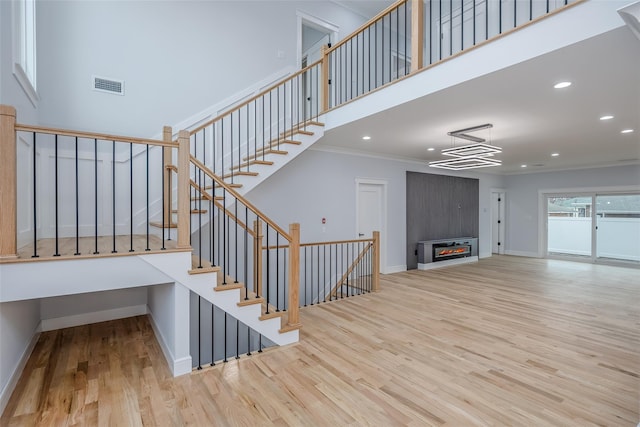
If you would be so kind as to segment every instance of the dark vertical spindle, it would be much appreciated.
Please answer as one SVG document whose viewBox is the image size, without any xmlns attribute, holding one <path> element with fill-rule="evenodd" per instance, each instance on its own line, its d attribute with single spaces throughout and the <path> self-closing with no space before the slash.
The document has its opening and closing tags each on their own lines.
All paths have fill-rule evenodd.
<svg viewBox="0 0 640 427">
<path fill-rule="evenodd" d="M 202 297 L 198 295 L 198 364 L 197 368 L 198 370 L 202 370 L 201 361 L 201 325 L 202 320 L 201 313 L 201 303 Z"/>
<path fill-rule="evenodd" d="M 56 133 L 55 138 L 54 146 L 55 154 L 55 252 L 53 256 L 56 257 L 60 256 L 59 249 L 59 217 L 58 184 L 58 136 Z"/>
<path fill-rule="evenodd" d="M 39 256 L 37 253 L 37 137 L 36 132 L 33 132 L 33 221 L 33 227 L 34 253 L 31 258 L 38 258 Z"/>
<path fill-rule="evenodd" d="M 130 247 L 129 252 L 134 252 L 133 245 L 133 148 L 132 150 L 133 144 L 129 142 L 129 148 L 130 148 L 129 152 L 130 156 L 129 160 L 130 166 Z"/>
<path fill-rule="evenodd" d="M 98 247 L 98 194 L 97 196 L 98 191 L 97 154 L 97 139 L 94 139 L 94 216 L 95 224 L 94 222 L 95 242 L 94 254 L 99 254 Z"/>
<path fill-rule="evenodd" d="M 240 333 L 239 326 L 239 320 L 236 318 L 236 360 L 240 358 L 239 355 L 239 337 Z"/>
<path fill-rule="evenodd" d="M 146 148 L 146 154 L 145 152 L 146 158 L 146 246 L 145 251 L 150 251 L 149 245 L 150 231 L 149 200 L 149 146 L 147 143 Z"/>
<path fill-rule="evenodd" d="M 269 225 L 270 224 L 266 223 L 266 252 L 267 250 L 266 259 L 266 314 L 269 314 L 269 306 L 270 300 L 269 296 L 270 292 L 270 256 L 271 252 L 269 246 Z"/>
<path fill-rule="evenodd" d="M 215 307 L 212 303 L 211 306 L 211 360 L 211 366 L 215 366 L 215 353 L 214 351 L 215 335 L 214 319 L 215 315 Z"/>
<path fill-rule="evenodd" d="M 116 192 L 115 163 L 115 141 L 112 141 L 112 218 L 113 222 L 112 227 L 112 253 L 117 253 L 116 246 Z M 163 219 L 164 217 L 164 198 L 163 200 Z M 163 234 L 163 249 L 164 247 L 164 232 Z M 164 181 L 163 183 L 163 190 L 164 188 Z M 163 153 L 163 159 L 164 157 L 164 151 Z M 163 192 L 163 198 L 164 196 L 164 190 Z"/>
<path fill-rule="evenodd" d="M 226 363 L 228 362 L 227 357 L 227 317 L 228 315 L 225 311 L 224 318 L 224 358 L 223 362 Z"/>
<path fill-rule="evenodd" d="M 75 137 L 75 207 L 76 213 L 75 211 L 76 229 L 76 250 L 74 255 L 80 255 L 79 246 L 79 179 L 78 156 L 78 137 Z"/>
</svg>

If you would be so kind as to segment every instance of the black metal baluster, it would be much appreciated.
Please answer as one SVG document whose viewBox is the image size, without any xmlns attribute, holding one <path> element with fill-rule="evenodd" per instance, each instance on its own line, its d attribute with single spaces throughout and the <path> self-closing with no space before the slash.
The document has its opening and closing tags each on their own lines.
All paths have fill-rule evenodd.
<svg viewBox="0 0 640 427">
<path fill-rule="evenodd" d="M 248 209 L 245 204 L 245 218 L 244 241 L 244 281 L 246 290 L 245 295 L 245 300 L 248 300 L 248 293 L 249 289 L 248 288 L 249 284 L 248 275 L 248 231 L 247 229 L 249 225 L 248 214 Z"/>
<path fill-rule="evenodd" d="M 201 313 L 201 303 L 202 297 L 198 295 L 198 363 L 197 370 L 202 370 L 201 361 L 201 344 L 202 346 L 201 337 L 201 324 L 202 320 Z"/>
<path fill-rule="evenodd" d="M 517 26 L 517 0 L 513 0 L 513 9 L 514 13 L 513 18 L 514 18 L 513 23 L 513 27 L 516 28 Z"/>
<path fill-rule="evenodd" d="M 239 321 L 236 317 L 236 356 L 235 358 L 236 360 L 240 358 L 239 355 L 239 337 L 240 333 L 239 326 Z"/>
<path fill-rule="evenodd" d="M 270 300 L 269 296 L 270 292 L 270 255 L 271 251 L 269 245 L 269 225 L 267 222 L 266 225 L 266 270 L 266 313 L 264 314 L 269 314 L 269 308 Z"/>
<path fill-rule="evenodd" d="M 262 347 L 262 334 L 259 334 L 259 348 L 258 352 L 261 353 L 263 352 Z"/>
<path fill-rule="evenodd" d="M 55 138 L 55 192 L 55 252 L 53 256 L 56 257 L 60 256 L 59 249 L 59 219 L 58 186 L 58 136 L 56 133 Z"/>
<path fill-rule="evenodd" d="M 439 42 L 439 59 L 442 60 L 442 35 L 443 37 L 442 30 L 442 0 L 439 0 L 439 34 L 438 38 Z"/>
<path fill-rule="evenodd" d="M 247 356 L 251 356 L 252 355 L 251 350 L 251 329 L 247 324 L 247 350 L 248 348 Z"/>
<path fill-rule="evenodd" d="M 550 9 L 550 5 L 549 2 L 550 4 L 549 0 L 546 0 L 546 13 L 549 13 Z"/>
<path fill-rule="evenodd" d="M 75 216 L 76 222 L 75 224 L 76 228 L 76 250 L 74 255 L 80 255 L 79 246 L 79 179 L 78 156 L 78 137 L 75 137 L 75 206 L 76 214 L 75 212 L 76 218 Z"/>
<path fill-rule="evenodd" d="M 98 198 L 97 194 L 98 190 L 97 165 L 97 139 L 94 139 L 94 213 L 95 225 L 94 229 L 95 233 L 95 248 L 94 254 L 99 254 L 98 247 Z"/>
<path fill-rule="evenodd" d="M 432 53 L 433 47 L 433 28 L 432 30 L 433 24 L 432 5 L 432 1 L 429 1 L 429 35 L 427 41 L 428 39 L 429 45 L 429 64 L 433 64 L 433 57 Z"/>
<path fill-rule="evenodd" d="M 171 170 L 165 170 L 165 150 L 162 146 L 161 157 L 161 162 L 162 176 L 161 174 L 162 182 L 161 194 L 162 212 L 162 245 L 161 250 L 165 250 L 165 218 L 166 214 L 165 199 L 165 185 L 166 187 L 165 178 L 165 174 L 169 175 Z M 171 207 L 169 207 L 169 216 L 171 219 Z M 115 208 L 115 198 L 114 200 L 114 210 Z M 115 222 L 115 214 L 114 216 L 114 224 Z M 114 187 L 114 194 L 115 192 L 115 185 Z M 170 188 L 169 186 L 169 191 L 171 191 Z"/>
<path fill-rule="evenodd" d="M 464 0 L 462 0 L 461 3 L 461 19 L 460 17 L 461 23 L 460 27 L 461 29 L 461 49 L 459 50 L 463 51 L 464 49 Z"/>
<path fill-rule="evenodd" d="M 327 265 L 326 264 L 326 245 L 323 245 L 323 296 L 323 302 L 327 303 L 326 298 L 326 282 L 327 284 L 326 269 Z"/>
<path fill-rule="evenodd" d="M 238 280 L 238 204 L 239 202 L 237 198 L 235 201 L 234 209 L 234 213 L 235 221 L 234 219 L 235 227 L 235 278 L 234 283 L 239 283 Z"/>
<path fill-rule="evenodd" d="M 223 207 L 222 212 L 224 216 L 222 225 L 223 229 L 222 246 L 223 244 L 222 260 L 223 278 L 222 285 L 226 285 L 227 273 L 227 256 L 228 252 L 227 245 L 227 232 L 228 218 L 226 208 L 226 189 L 227 188 L 223 187 Z"/>
<path fill-rule="evenodd" d="M 502 0 L 498 0 L 499 6 L 499 34 L 503 33 L 502 32 Z"/>
<path fill-rule="evenodd" d="M 214 324 L 215 324 L 214 320 L 215 314 L 215 307 L 212 303 L 211 306 L 211 358 L 212 360 L 210 366 L 215 366 L 215 353 L 214 349 L 215 337 L 215 329 Z"/>
<path fill-rule="evenodd" d="M 112 216 L 113 220 L 112 229 L 112 245 L 113 245 L 111 253 L 117 253 L 116 246 L 116 201 L 115 190 L 116 186 L 115 171 L 115 141 L 112 141 Z M 164 198 L 163 200 L 163 219 L 164 217 Z M 164 232 L 163 234 L 163 248 L 164 246 Z M 163 183 L 163 189 L 164 187 L 164 181 Z M 164 190 L 163 195 L 164 197 Z M 163 154 L 164 157 L 164 151 Z"/>
<path fill-rule="evenodd" d="M 472 10 L 473 16 L 472 22 L 473 34 L 473 44 L 475 47 L 476 41 L 476 0 L 473 0 L 473 6 Z"/>
<path fill-rule="evenodd" d="M 453 17 L 453 0 L 450 0 L 449 9 L 449 23 L 450 21 L 449 30 L 449 36 L 450 52 L 450 56 L 453 55 L 453 50 L 452 52 L 453 46 L 453 31 L 452 27 Z"/>
<path fill-rule="evenodd" d="M 304 286 L 303 290 L 304 294 L 304 307 L 308 306 L 307 305 L 307 251 L 308 247 L 305 246 L 304 249 Z"/>
<path fill-rule="evenodd" d="M 133 144 L 129 142 L 129 151 L 130 157 L 129 161 L 130 165 L 130 247 L 129 252 L 134 252 L 133 245 L 133 155 L 132 151 Z"/>
<path fill-rule="evenodd" d="M 226 363 L 228 362 L 227 357 L 227 317 L 228 315 L 226 311 L 224 314 L 224 358 L 223 362 Z"/>
<path fill-rule="evenodd" d="M 330 290 L 329 297 L 329 301 L 332 301 L 331 282 L 332 284 L 332 247 L 334 246 L 330 245 L 329 246 L 329 292 Z"/>
<path fill-rule="evenodd" d="M 279 239 L 280 235 L 277 231 L 276 234 L 276 277 L 275 275 L 276 283 L 276 312 L 280 312 L 279 300 L 280 293 L 279 266 L 279 258 L 280 254 Z"/>
<path fill-rule="evenodd" d="M 199 197 L 197 202 L 198 204 L 198 240 L 199 250 L 198 257 L 199 259 L 198 268 L 201 269 L 203 268 L 202 261 L 202 200 L 204 196 L 204 186 L 202 182 L 203 170 L 197 167 L 197 173 L 199 192 L 198 190 Z"/>
<path fill-rule="evenodd" d="M 529 20 L 531 21 L 533 18 L 533 0 L 529 0 Z"/>
<path fill-rule="evenodd" d="M 39 256 L 37 252 L 37 137 L 36 132 L 33 132 L 33 216 L 34 222 L 33 220 L 34 252 L 31 258 L 38 258 Z"/>
<path fill-rule="evenodd" d="M 400 78 L 399 77 L 399 59 L 400 61 L 399 54 L 399 8 L 395 8 L 396 16 L 396 30 L 397 34 L 396 39 L 396 79 Z"/>
<path fill-rule="evenodd" d="M 320 246 L 317 246 L 316 250 L 317 260 L 317 272 L 316 270 L 317 278 L 317 283 L 316 281 L 317 289 L 317 303 L 320 304 Z"/>
<path fill-rule="evenodd" d="M 149 146 L 147 143 L 146 148 L 146 246 L 145 251 L 150 251 L 149 245 L 150 231 L 150 225 L 149 192 Z"/>
</svg>

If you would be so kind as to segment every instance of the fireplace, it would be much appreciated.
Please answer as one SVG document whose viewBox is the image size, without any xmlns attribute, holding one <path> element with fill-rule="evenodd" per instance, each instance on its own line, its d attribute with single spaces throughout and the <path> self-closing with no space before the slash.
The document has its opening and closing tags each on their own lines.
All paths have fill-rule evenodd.
<svg viewBox="0 0 640 427">
<path fill-rule="evenodd" d="M 445 239 L 425 241 L 418 242 L 417 254 L 418 256 L 418 269 L 425 270 L 446 265 L 477 261 L 478 259 L 478 249 L 477 238 L 467 237 L 460 237 L 462 238 Z"/>
<path fill-rule="evenodd" d="M 451 243 L 440 243 L 432 245 L 433 254 L 432 258 L 433 262 L 443 261 L 443 260 L 459 258 L 466 257 L 471 255 L 471 244 L 463 244 L 456 242 Z"/>
</svg>

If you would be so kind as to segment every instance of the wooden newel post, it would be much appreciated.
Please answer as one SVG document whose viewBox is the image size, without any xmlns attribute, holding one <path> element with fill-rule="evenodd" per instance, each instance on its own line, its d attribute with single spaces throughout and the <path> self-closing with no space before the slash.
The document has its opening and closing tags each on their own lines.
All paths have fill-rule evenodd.
<svg viewBox="0 0 640 427">
<path fill-rule="evenodd" d="M 296 327 L 300 326 L 299 315 L 299 293 L 300 271 L 300 225 L 297 223 L 292 223 L 289 228 L 289 233 L 291 237 L 291 241 L 289 244 L 289 297 L 288 320 L 288 326 L 292 327 Z"/>
<path fill-rule="evenodd" d="M 2 162 L 2 167 L 0 167 L 0 258 L 17 258 L 17 169 L 16 146 L 16 134 L 15 130 L 16 116 L 16 111 L 14 107 L 6 105 L 0 105 L 0 159 Z"/>
<path fill-rule="evenodd" d="M 172 164 L 172 147 L 163 147 L 163 169 L 164 191 L 164 217 L 163 219 L 164 227 L 169 227 L 171 223 L 172 213 L 171 192 L 172 194 L 171 183 L 171 175 L 172 171 L 167 167 Z M 163 129 L 163 141 L 171 143 L 173 135 L 172 128 L 166 125 Z"/>
<path fill-rule="evenodd" d="M 380 231 L 373 231 L 373 245 L 374 255 L 372 269 L 372 291 L 377 293 L 380 289 Z"/>
<path fill-rule="evenodd" d="M 178 235 L 177 248 L 181 249 L 190 248 L 190 178 L 189 172 L 190 158 L 190 137 L 189 132 L 185 130 L 180 130 L 178 138 L 178 189 L 177 219 Z"/>
<path fill-rule="evenodd" d="M 322 107 L 322 113 L 328 111 L 329 107 L 329 81 L 330 77 L 329 72 L 329 56 L 327 52 L 329 47 L 323 45 L 321 48 L 321 54 L 322 58 L 321 69 L 322 79 L 321 79 Z"/>
<path fill-rule="evenodd" d="M 412 73 L 422 69 L 423 65 L 424 39 L 424 15 L 423 11 L 424 5 L 423 0 L 411 0 L 411 61 L 410 72 Z"/>
</svg>

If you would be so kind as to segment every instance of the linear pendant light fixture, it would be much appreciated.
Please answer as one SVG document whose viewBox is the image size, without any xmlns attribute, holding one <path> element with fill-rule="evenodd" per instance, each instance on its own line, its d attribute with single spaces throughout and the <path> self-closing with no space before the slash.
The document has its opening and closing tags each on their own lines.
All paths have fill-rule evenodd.
<svg viewBox="0 0 640 427">
<path fill-rule="evenodd" d="M 441 150 L 442 155 L 454 157 L 450 159 L 429 162 L 429 166 L 432 167 L 454 170 L 460 170 L 486 167 L 499 166 L 503 163 L 499 160 L 491 157 L 502 152 L 501 148 L 489 144 L 485 144 L 486 139 L 467 134 L 467 133 L 492 128 L 492 124 L 481 125 L 450 132 L 447 134 L 455 138 L 465 139 L 474 142 L 473 144 L 450 148 Z"/>
</svg>

